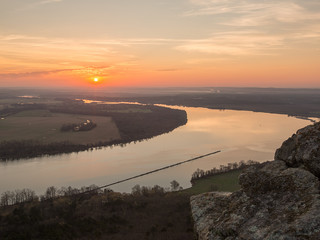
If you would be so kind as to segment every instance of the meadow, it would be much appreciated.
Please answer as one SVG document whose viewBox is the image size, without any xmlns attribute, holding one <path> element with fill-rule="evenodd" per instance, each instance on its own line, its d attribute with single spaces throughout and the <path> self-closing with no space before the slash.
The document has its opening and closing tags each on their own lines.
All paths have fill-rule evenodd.
<svg viewBox="0 0 320 240">
<path fill-rule="evenodd" d="M 242 170 L 243 169 L 235 169 L 237 170 L 232 170 L 227 172 L 218 174 L 213 176 L 210 176 L 196 180 L 191 188 L 186 189 L 182 191 L 184 193 L 194 195 L 206 192 L 215 191 L 229 192 L 233 192 L 239 190 L 240 186 L 238 182 L 239 175 L 241 174 Z"/>
<path fill-rule="evenodd" d="M 97 116 L 91 116 L 76 114 L 53 113 L 47 110 L 30 110 L 16 113 L 0 120 L 0 129 L 1 133 L 0 137 L 0 141 L 23 140 L 35 140 L 40 141 L 43 143 L 48 143 L 68 141 L 73 144 L 88 144 L 115 140 L 120 139 L 120 134 L 118 129 L 111 117 Z M 97 124 L 97 127 L 89 131 L 82 131 L 76 132 L 72 131 L 66 132 L 61 132 L 60 129 L 63 124 L 81 123 L 87 120 L 90 120 Z"/>
</svg>

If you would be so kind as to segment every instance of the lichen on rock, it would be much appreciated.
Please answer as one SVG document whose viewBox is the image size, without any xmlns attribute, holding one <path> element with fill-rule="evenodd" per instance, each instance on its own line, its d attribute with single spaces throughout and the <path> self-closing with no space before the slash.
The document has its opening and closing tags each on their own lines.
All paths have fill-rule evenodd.
<svg viewBox="0 0 320 240">
<path fill-rule="evenodd" d="M 285 141 L 275 154 L 275 160 L 247 168 L 238 178 L 242 189 L 233 193 L 222 193 L 214 192 L 191 197 L 191 207 L 197 233 L 200 240 L 229 239 L 227 240 L 254 239 L 320 239 L 320 197 L 319 190 L 320 184 L 319 180 L 320 172 L 320 122 L 299 130 L 292 137 Z"/>
</svg>

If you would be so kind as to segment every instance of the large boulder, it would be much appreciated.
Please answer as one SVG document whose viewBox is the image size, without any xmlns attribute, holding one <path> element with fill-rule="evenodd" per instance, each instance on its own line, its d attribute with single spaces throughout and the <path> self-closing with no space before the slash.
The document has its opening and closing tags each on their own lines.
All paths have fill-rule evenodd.
<svg viewBox="0 0 320 240">
<path fill-rule="evenodd" d="M 247 168 L 239 177 L 239 182 L 242 190 L 232 193 L 205 193 L 191 198 L 191 207 L 197 233 L 200 240 L 227 239 L 271 239 L 320 239 L 320 197 L 319 190 L 320 184 L 316 168 L 320 170 L 320 162 L 316 160 L 320 155 L 317 155 L 318 149 L 315 145 L 320 142 L 319 123 L 300 130 L 291 138 L 285 142 L 276 154 L 276 160 Z"/>
<path fill-rule="evenodd" d="M 283 143 L 281 147 L 276 151 L 275 156 L 275 160 L 282 160 L 286 162 L 288 166 L 293 167 L 302 167 L 313 173 L 318 177 L 320 177 L 320 122 L 301 129 L 297 131 L 297 133 Z"/>
</svg>

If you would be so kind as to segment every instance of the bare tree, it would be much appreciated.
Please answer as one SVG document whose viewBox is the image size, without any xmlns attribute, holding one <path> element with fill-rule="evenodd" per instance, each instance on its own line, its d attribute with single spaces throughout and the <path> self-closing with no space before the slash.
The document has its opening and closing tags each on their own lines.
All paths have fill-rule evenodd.
<svg viewBox="0 0 320 240">
<path fill-rule="evenodd" d="M 141 195 L 141 188 L 139 184 L 136 184 L 132 189 L 132 195 L 138 196 Z"/>
<path fill-rule="evenodd" d="M 48 187 L 45 193 L 45 198 L 48 199 L 52 199 L 56 197 L 58 192 L 59 191 L 55 188 L 57 187 L 52 186 L 50 187 Z"/>
<path fill-rule="evenodd" d="M 11 205 L 15 203 L 14 200 L 14 192 L 9 191 L 5 191 L 7 192 L 2 193 L 0 203 L 1 206 L 6 206 Z"/>
<path fill-rule="evenodd" d="M 179 190 L 180 184 L 175 180 L 174 180 L 170 182 L 171 189 L 172 191 L 176 191 Z"/>
</svg>

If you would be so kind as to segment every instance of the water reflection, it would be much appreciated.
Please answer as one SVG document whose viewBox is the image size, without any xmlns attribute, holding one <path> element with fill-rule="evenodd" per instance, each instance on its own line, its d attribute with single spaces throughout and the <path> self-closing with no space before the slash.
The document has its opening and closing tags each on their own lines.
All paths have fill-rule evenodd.
<svg viewBox="0 0 320 240">
<path fill-rule="evenodd" d="M 290 136 L 298 129 L 311 123 L 304 119 L 298 119 L 277 114 L 258 113 L 245 111 L 214 110 L 198 108 L 174 107 L 186 110 L 188 115 L 188 124 L 178 128 L 170 133 L 162 135 L 146 141 L 128 144 L 124 147 L 117 146 L 104 148 L 96 150 L 49 157 L 36 158 L 25 161 L 15 161 L 0 164 L 0 192 L 7 190 L 26 188 L 34 189 L 37 193 L 42 194 L 48 186 L 69 186 L 76 187 L 87 186 L 92 184 L 103 185 L 168 165 L 221 149 L 221 153 L 147 176 L 117 185 L 112 188 L 117 191 L 130 191 L 135 184 L 169 186 L 170 181 L 175 179 L 185 188 L 190 186 L 190 179 L 193 172 L 198 168 L 206 170 L 231 162 L 238 162 L 242 160 L 248 160 L 263 161 L 272 160 L 275 150 L 280 146 L 282 142 Z"/>
</svg>

